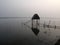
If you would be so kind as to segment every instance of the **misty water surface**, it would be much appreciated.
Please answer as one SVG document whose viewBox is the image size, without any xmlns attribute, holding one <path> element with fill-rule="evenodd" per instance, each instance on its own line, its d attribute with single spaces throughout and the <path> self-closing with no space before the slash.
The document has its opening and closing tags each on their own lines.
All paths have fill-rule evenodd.
<svg viewBox="0 0 60 45">
<path fill-rule="evenodd" d="M 31 29 L 24 25 L 24 23 L 28 21 L 29 20 L 31 20 L 31 18 L 1 18 L 0 21 L 0 44 L 3 45 L 1 44 L 6 45 L 4 44 L 9 45 L 14 45 L 12 44 L 17 45 L 25 45 L 25 44 L 28 45 L 41 45 L 39 44 L 43 45 L 47 44 L 46 45 L 50 44 L 49 45 L 53 44 L 52 45 L 58 40 L 56 39 L 60 39 L 59 38 L 60 34 L 59 36 L 60 32 L 60 29 L 55 29 L 54 31 L 54 28 L 50 28 L 50 32 L 49 29 L 49 28 L 44 29 L 43 27 L 40 27 L 40 31 L 37 37 L 34 33 L 33 33 Z M 45 18 L 41 18 L 40 23 L 44 23 L 45 20 L 46 24 L 50 23 L 49 22 L 49 20 L 51 20 L 51 24 L 49 25 L 55 25 L 55 23 L 58 27 L 59 25 L 59 21 L 60 23 L 59 19 L 55 19 Z M 30 27 L 32 26 L 28 24 L 32 22 L 30 22 L 26 24 L 29 25 Z M 47 33 L 45 33 L 43 32 L 47 31 Z M 38 40 L 38 38 L 39 38 L 39 39 Z M 23 43 L 24 43 L 24 44 L 23 44 Z"/>
</svg>

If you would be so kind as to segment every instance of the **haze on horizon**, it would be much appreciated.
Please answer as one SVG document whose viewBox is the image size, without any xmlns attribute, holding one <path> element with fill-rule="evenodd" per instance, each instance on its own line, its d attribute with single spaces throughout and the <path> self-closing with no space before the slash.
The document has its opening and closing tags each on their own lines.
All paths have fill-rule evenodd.
<svg viewBox="0 0 60 45">
<path fill-rule="evenodd" d="M 0 0 L 0 17 L 29 17 L 33 16 L 34 13 L 37 13 L 39 16 L 44 17 L 59 17 L 60 19 L 60 0 Z"/>
</svg>

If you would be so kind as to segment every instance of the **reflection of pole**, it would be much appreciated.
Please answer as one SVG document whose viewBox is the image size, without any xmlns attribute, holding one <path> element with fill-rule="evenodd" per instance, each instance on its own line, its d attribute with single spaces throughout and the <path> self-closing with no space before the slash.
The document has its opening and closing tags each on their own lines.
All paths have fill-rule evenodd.
<svg viewBox="0 0 60 45">
<path fill-rule="evenodd" d="M 38 23 L 38 20 L 36 20 L 36 26 L 37 30 L 39 25 L 40 27 L 39 22 L 40 24 L 40 19 Z M 37 37 L 38 41 L 40 41 L 39 36 L 38 34 Z"/>
</svg>

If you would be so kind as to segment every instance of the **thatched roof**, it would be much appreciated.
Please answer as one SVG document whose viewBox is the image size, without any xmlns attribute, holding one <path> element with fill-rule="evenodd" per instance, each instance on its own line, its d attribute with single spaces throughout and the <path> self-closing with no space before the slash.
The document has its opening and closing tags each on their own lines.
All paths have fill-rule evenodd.
<svg viewBox="0 0 60 45">
<path fill-rule="evenodd" d="M 34 14 L 32 18 L 32 20 L 35 19 L 39 19 L 41 18 L 37 15 L 39 14 Z"/>
</svg>

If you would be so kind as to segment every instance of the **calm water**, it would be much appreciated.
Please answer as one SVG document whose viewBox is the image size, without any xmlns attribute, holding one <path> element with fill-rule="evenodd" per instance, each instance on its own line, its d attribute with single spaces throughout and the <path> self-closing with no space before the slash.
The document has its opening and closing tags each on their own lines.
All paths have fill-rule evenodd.
<svg viewBox="0 0 60 45">
<path fill-rule="evenodd" d="M 45 28 L 45 29 L 42 27 L 40 27 L 40 31 L 37 37 L 34 33 L 33 33 L 31 29 L 24 25 L 24 23 L 28 21 L 29 20 L 31 19 L 29 18 L 0 18 L 0 45 L 41 45 L 39 44 L 44 45 L 53 45 L 60 37 L 59 38 L 60 34 L 59 36 L 60 32 L 60 29 L 55 29 L 55 30 L 52 28 L 51 27 L 49 31 L 49 28 Z M 59 19 L 53 19 L 41 18 L 40 22 L 43 23 L 44 23 L 44 20 L 46 24 L 48 24 L 50 19 L 51 21 L 50 25 L 54 25 L 57 24 L 55 25 L 60 26 L 60 24 L 58 23 L 60 23 Z M 31 27 L 30 23 L 32 22 L 27 23 L 27 25 L 29 25 Z M 46 32 L 47 31 L 47 33 L 43 33 Z"/>
</svg>

